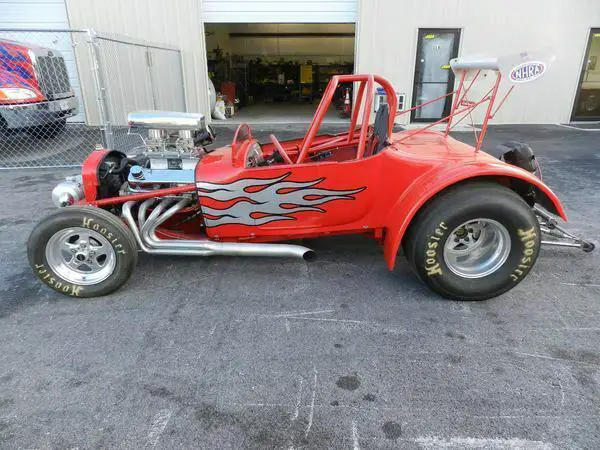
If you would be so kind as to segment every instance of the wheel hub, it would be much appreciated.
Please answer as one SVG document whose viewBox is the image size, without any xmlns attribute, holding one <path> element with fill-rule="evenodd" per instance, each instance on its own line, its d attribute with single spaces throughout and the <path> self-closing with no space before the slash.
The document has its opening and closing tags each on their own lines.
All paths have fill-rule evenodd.
<svg viewBox="0 0 600 450">
<path fill-rule="evenodd" d="M 511 243 L 510 236 L 507 229 L 500 223 L 492 219 L 479 218 L 465 222 L 454 229 L 448 238 L 444 246 L 444 260 L 448 268 L 455 274 L 464 278 L 476 279 L 490 275 L 501 267 L 506 261 L 510 253 Z"/>
<path fill-rule="evenodd" d="M 74 227 L 58 231 L 50 238 L 46 246 L 46 259 L 51 269 L 68 282 L 80 285 L 91 285 L 100 283 L 109 277 L 114 271 L 116 264 L 116 255 L 112 246 L 103 235 L 95 231 L 79 227 Z"/>
</svg>

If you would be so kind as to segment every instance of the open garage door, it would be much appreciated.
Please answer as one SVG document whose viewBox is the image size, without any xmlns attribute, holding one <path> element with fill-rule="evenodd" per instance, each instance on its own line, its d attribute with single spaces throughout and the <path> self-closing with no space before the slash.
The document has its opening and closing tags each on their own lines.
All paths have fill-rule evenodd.
<svg viewBox="0 0 600 450">
<path fill-rule="evenodd" d="M 232 23 L 228 24 L 205 23 L 208 75 L 216 90 L 216 105 L 212 115 L 216 122 L 269 124 L 309 123 L 331 77 L 335 75 L 353 74 L 354 68 L 355 25 L 351 23 L 343 24 L 338 23 L 320 24 L 311 23 L 301 24 Z M 326 123 L 345 123 L 348 119 L 351 106 L 352 92 L 350 87 L 344 89 L 340 87 L 326 116 Z"/>
<path fill-rule="evenodd" d="M 358 0 L 304 0 L 300 1 L 294 0 L 203 0 L 203 20 L 207 23 L 352 23 L 356 22 Z"/>
<path fill-rule="evenodd" d="M 202 13 L 206 38 L 208 73 L 217 93 L 217 106 L 213 110 L 213 119 L 232 122 L 269 123 L 308 123 L 327 83 L 332 75 L 354 73 L 355 28 L 358 0 L 204 0 Z M 333 106 L 326 119 L 329 123 L 344 120 L 344 98 L 351 97 L 352 93 L 339 92 L 335 100 L 336 111 Z"/>
</svg>

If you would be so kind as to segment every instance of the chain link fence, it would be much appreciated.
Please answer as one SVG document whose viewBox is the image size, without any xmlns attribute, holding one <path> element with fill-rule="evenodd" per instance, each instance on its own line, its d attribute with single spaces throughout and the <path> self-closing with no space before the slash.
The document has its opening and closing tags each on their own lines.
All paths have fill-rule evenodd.
<svg viewBox="0 0 600 450">
<path fill-rule="evenodd" d="M 86 30 L 38 30 L 0 29 L 0 168 L 51 167 L 78 166 L 97 145 L 126 152 L 141 143 L 140 135 L 128 135 L 127 114 L 132 111 L 158 109 L 176 111 L 186 111 L 180 50 L 174 47 Z"/>
</svg>

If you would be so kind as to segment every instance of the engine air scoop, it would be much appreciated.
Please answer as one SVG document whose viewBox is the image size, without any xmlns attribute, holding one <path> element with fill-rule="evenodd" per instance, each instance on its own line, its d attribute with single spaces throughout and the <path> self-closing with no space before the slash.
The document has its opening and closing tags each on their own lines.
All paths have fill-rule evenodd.
<svg viewBox="0 0 600 450">
<path fill-rule="evenodd" d="M 205 115 L 198 113 L 189 113 L 169 111 L 160 111 L 151 110 L 147 111 L 139 111 L 128 113 L 128 126 L 133 127 L 151 129 L 180 130 L 196 130 L 205 128 Z"/>
</svg>

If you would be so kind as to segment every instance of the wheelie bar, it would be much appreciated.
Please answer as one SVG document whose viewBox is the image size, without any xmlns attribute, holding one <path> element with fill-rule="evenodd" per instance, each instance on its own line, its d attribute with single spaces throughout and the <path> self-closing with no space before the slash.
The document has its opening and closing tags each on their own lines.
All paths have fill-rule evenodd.
<svg viewBox="0 0 600 450">
<path fill-rule="evenodd" d="M 590 252 L 595 249 L 595 245 L 591 242 L 587 241 L 568 232 L 563 228 L 557 224 L 556 220 L 549 214 L 535 205 L 533 209 L 540 222 L 540 228 L 543 234 L 555 238 L 552 240 L 541 240 L 542 245 L 579 248 L 586 252 Z"/>
</svg>

